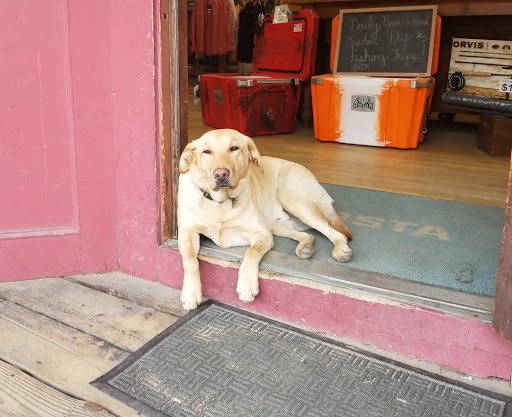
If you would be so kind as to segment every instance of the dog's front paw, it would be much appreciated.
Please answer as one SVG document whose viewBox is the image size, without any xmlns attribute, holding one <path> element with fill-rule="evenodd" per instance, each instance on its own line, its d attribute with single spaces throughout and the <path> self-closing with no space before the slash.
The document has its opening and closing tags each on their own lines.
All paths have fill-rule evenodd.
<svg viewBox="0 0 512 417">
<path fill-rule="evenodd" d="M 352 251 L 348 245 L 344 243 L 340 243 L 334 247 L 332 254 L 332 257 L 338 262 L 347 262 L 351 260 L 352 256 Z"/>
<path fill-rule="evenodd" d="M 314 252 L 314 248 L 313 241 L 314 243 L 314 239 L 311 235 L 311 242 L 309 241 L 303 241 L 298 244 L 296 248 L 296 255 L 302 259 L 306 259 L 311 258 Z"/>
<path fill-rule="evenodd" d="M 259 285 L 258 276 L 254 279 L 250 279 L 239 277 L 237 287 L 237 291 L 240 300 L 246 303 L 254 301 L 255 297 L 259 294 Z"/>
<path fill-rule="evenodd" d="M 201 287 L 196 285 L 191 286 L 183 287 L 181 294 L 180 299 L 183 304 L 183 308 L 188 311 L 196 309 L 198 305 L 202 303 L 202 296 Z"/>
</svg>

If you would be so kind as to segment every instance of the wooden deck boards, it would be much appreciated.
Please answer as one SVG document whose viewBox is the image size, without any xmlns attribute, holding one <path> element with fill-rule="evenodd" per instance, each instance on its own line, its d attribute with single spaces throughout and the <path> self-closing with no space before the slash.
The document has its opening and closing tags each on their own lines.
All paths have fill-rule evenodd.
<svg viewBox="0 0 512 417">
<path fill-rule="evenodd" d="M 132 409 L 92 387 L 89 383 L 109 370 L 126 358 L 133 352 L 177 320 L 184 312 L 179 301 L 179 291 L 154 283 L 138 279 L 119 273 L 105 275 L 23 281 L 0 284 L 0 416 L 5 417 L 56 417 L 65 416 L 104 417 L 108 416 L 131 417 L 140 415 Z"/>
<path fill-rule="evenodd" d="M 118 364 L 184 314 L 179 301 L 179 291 L 162 285 L 115 272 L 109 274 L 0 283 L 0 417 L 134 417 L 143 415 L 91 386 L 91 382 Z M 396 354 L 375 350 L 378 354 L 452 378 L 468 382 L 464 376 L 438 367 Z M 508 393 L 510 388 L 506 380 L 478 380 L 474 378 L 474 384 L 490 391 Z M 364 349 L 370 348 L 356 343 L 356 347 Z"/>
<path fill-rule="evenodd" d="M 33 378 L 22 372 L 17 368 L 0 360 L 0 410 L 2 417 L 38 417 L 42 416 L 61 417 L 109 417 L 113 415 L 97 404 L 76 399 L 61 392 Z"/>
</svg>

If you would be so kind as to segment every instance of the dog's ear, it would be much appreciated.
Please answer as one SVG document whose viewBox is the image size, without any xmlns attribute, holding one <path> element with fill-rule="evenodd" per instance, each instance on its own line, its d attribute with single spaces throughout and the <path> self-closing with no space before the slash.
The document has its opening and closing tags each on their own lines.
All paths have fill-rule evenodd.
<svg viewBox="0 0 512 417">
<path fill-rule="evenodd" d="M 195 163 L 197 145 L 194 140 L 188 144 L 183 151 L 180 158 L 179 165 L 179 172 L 184 175 L 189 169 L 190 164 Z"/>
<path fill-rule="evenodd" d="M 247 137 L 247 142 L 249 153 L 249 162 L 252 163 L 257 166 L 261 168 L 261 172 L 264 172 L 263 166 L 261 160 L 261 156 L 253 140 L 249 137 Z"/>
</svg>

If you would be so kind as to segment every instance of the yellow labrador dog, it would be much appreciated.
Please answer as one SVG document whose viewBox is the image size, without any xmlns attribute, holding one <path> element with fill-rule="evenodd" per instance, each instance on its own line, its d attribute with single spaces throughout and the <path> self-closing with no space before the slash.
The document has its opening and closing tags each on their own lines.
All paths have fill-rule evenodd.
<svg viewBox="0 0 512 417">
<path fill-rule="evenodd" d="M 302 231 L 309 226 L 324 234 L 334 245 L 332 256 L 336 261 L 345 262 L 351 260 L 352 252 L 347 243 L 352 235 L 333 207 L 333 200 L 316 180 L 311 172 L 299 164 L 272 157 L 261 157 L 252 139 L 232 129 L 211 130 L 187 145 L 181 156 L 179 164 L 178 219 L 179 235 L 178 243 L 183 262 L 184 276 L 181 300 L 186 311 L 194 309 L 203 301 L 197 256 L 199 251 L 201 234 L 209 238 L 219 246 L 226 247 L 250 245 L 240 266 L 237 291 L 241 301 L 252 302 L 259 292 L 259 264 L 264 254 L 273 247 L 273 234 L 297 240 L 296 254 L 301 258 L 309 258 L 313 253 L 314 236 Z"/>
</svg>

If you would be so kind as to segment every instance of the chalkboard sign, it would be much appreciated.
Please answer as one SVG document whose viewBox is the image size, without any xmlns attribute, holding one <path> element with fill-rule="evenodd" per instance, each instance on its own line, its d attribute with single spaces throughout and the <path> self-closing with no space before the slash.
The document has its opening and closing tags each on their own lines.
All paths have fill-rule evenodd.
<svg viewBox="0 0 512 417">
<path fill-rule="evenodd" d="M 340 11 L 340 16 L 334 70 L 334 74 L 362 74 L 366 75 L 395 76 L 407 75 L 416 76 L 430 76 L 437 12 L 437 6 L 428 6 L 346 10 Z"/>
</svg>

